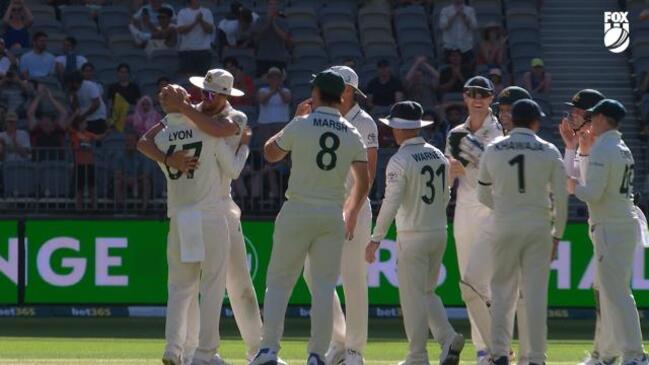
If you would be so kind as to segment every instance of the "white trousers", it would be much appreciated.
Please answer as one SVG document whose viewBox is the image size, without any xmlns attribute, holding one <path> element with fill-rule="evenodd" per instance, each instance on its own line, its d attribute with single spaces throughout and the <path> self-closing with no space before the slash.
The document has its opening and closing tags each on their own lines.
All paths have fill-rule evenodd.
<svg viewBox="0 0 649 365">
<path fill-rule="evenodd" d="M 231 209 L 227 211 L 228 230 L 230 242 L 230 250 L 226 280 L 226 289 L 238 328 L 242 338 L 247 348 L 248 357 L 254 356 L 260 347 L 262 334 L 262 322 L 255 289 L 249 271 L 245 242 L 240 221 L 240 212 L 235 203 L 230 201 Z M 187 338 L 184 348 L 184 359 L 191 359 L 198 344 L 199 322 L 198 297 L 196 297 L 190 306 L 188 331 Z"/>
<path fill-rule="evenodd" d="M 311 292 L 312 299 L 311 312 L 311 335 L 307 351 L 324 357 L 331 340 L 333 324 L 333 297 L 339 275 L 342 250 L 344 242 L 344 223 L 341 207 L 327 207 L 290 201 L 286 201 L 276 219 L 273 240 L 273 247 L 267 274 L 267 286 L 264 303 L 264 319 L 262 347 L 279 350 L 284 327 L 284 319 L 290 295 L 302 271 L 306 258 L 310 260 L 312 281 Z"/>
<path fill-rule="evenodd" d="M 399 293 L 405 330 L 409 343 L 409 351 L 405 362 L 409 365 L 421 364 L 428 365 L 429 363 L 426 347 L 429 329 L 437 342 L 442 344 L 450 339 L 456 333 L 449 322 L 442 301 L 435 292 L 440 269 L 447 242 L 447 233 L 445 229 L 426 232 L 398 232 L 397 237 L 397 265 L 399 285 Z"/>
<path fill-rule="evenodd" d="M 341 275 L 346 304 L 344 314 L 337 292 L 334 293 L 333 312 L 333 325 L 332 342 L 343 348 L 352 350 L 362 353 L 367 343 L 368 329 L 368 297 L 367 274 L 367 264 L 365 260 L 365 249 L 371 238 L 372 213 L 368 203 L 361 211 L 354 234 L 353 240 L 344 242 L 341 261 Z M 311 288 L 310 263 L 307 258 L 303 274 L 307 285 Z"/>
<path fill-rule="evenodd" d="M 629 285 L 631 279 L 634 254 L 638 245 L 637 226 L 634 221 L 626 224 L 598 224 L 591 227 L 591 238 L 595 245 L 596 265 L 596 281 L 599 288 L 599 298 L 602 321 L 602 327 L 600 331 L 612 331 L 616 345 L 616 353 L 622 353 L 626 361 L 644 354 L 639 316 L 634 298 Z"/>
<path fill-rule="evenodd" d="M 531 225 L 527 222 L 517 223 L 495 221 L 490 251 L 493 264 L 493 271 L 491 277 L 492 306 L 491 345 L 490 350 L 493 357 L 509 356 L 511 341 L 511 315 L 516 305 L 520 289 L 526 302 L 525 313 L 528 324 L 528 351 L 522 355 L 531 363 L 545 363 L 545 356 L 547 337 L 547 296 L 552 247 L 551 227 L 549 222 Z"/>
<path fill-rule="evenodd" d="M 230 242 L 227 234 L 228 230 L 227 219 L 221 214 L 213 214 L 203 213 L 202 229 L 205 242 L 205 260 L 201 263 L 183 263 L 180 259 L 180 242 L 177 223 L 175 219 L 171 218 L 167 247 L 168 271 L 168 296 L 165 333 L 166 341 L 166 351 L 178 354 L 182 353 L 187 338 L 189 308 L 200 292 L 200 322 L 199 327 L 198 345 L 194 357 L 201 360 L 209 361 L 217 353 L 220 341 L 219 330 L 220 315 L 225 289 L 228 256 L 230 248 Z"/>
</svg>

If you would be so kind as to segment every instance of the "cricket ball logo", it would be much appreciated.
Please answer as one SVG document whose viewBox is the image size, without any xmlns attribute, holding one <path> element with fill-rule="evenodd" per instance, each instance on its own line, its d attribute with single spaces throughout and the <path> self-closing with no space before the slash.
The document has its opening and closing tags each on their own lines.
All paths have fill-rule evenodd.
<svg viewBox="0 0 649 365">
<path fill-rule="evenodd" d="M 257 274 L 259 265 L 259 259 L 257 251 L 253 243 L 248 237 L 244 236 L 248 266 L 251 278 L 254 280 Z"/>
<path fill-rule="evenodd" d="M 604 43 L 608 50 L 614 53 L 620 53 L 624 51 L 628 48 L 630 41 L 630 34 L 628 16 L 628 12 L 604 12 Z"/>
</svg>

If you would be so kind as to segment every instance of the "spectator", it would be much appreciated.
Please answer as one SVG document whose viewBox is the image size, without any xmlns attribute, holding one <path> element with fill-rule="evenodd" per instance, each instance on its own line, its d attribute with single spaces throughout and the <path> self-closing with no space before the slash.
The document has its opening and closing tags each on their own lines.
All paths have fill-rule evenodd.
<svg viewBox="0 0 649 365">
<path fill-rule="evenodd" d="M 531 70 L 525 73 L 523 77 L 523 87 L 528 90 L 532 93 L 537 93 L 548 94 L 551 88 L 551 77 L 550 73 L 546 72 L 544 68 L 544 63 L 542 59 L 538 58 L 531 59 Z"/>
<path fill-rule="evenodd" d="M 5 117 L 5 131 L 0 134 L 0 155 L 4 161 L 25 161 L 29 160 L 31 146 L 28 132 L 17 129 L 18 115 L 12 112 L 8 112 Z"/>
<path fill-rule="evenodd" d="M 103 139 L 106 133 L 100 134 L 93 133 L 87 129 L 88 124 L 85 118 L 79 115 L 77 110 L 73 116 L 72 127 L 70 130 L 70 141 L 74 154 L 75 172 L 76 178 L 75 201 L 77 210 L 82 210 L 84 191 L 87 187 L 90 196 L 93 209 L 96 209 L 95 182 L 95 172 L 94 159 L 93 142 Z"/>
<path fill-rule="evenodd" d="M 151 192 L 151 173 L 149 161 L 140 153 L 136 149 L 138 138 L 132 130 L 125 132 L 125 148 L 123 152 L 116 162 L 114 178 L 115 188 L 115 197 L 118 204 L 123 205 L 125 202 L 125 198 L 129 193 L 136 198 L 141 197 L 142 209 L 147 210 Z"/>
<path fill-rule="evenodd" d="M 31 11 L 27 8 L 22 0 L 11 0 L 10 4 L 6 11 L 2 20 L 2 23 L 4 27 L 4 40 L 6 45 L 9 49 L 20 48 L 25 48 L 29 47 L 29 36 L 28 29 L 33 23 L 33 17 Z"/>
<path fill-rule="evenodd" d="M 439 26 L 442 30 L 443 47 L 446 52 L 453 50 L 458 49 L 462 52 L 464 59 L 469 64 L 473 58 L 474 37 L 473 33 L 477 27 L 477 22 L 474 8 L 464 4 L 464 0 L 453 0 L 453 3 L 443 8 L 440 13 Z"/>
<path fill-rule="evenodd" d="M 465 81 L 472 76 L 472 72 L 468 66 L 462 62 L 462 54 L 460 50 L 452 50 L 448 52 L 448 65 L 441 71 L 440 78 L 440 90 L 444 93 L 452 92 L 457 93 L 462 93 Z"/>
<path fill-rule="evenodd" d="M 116 95 L 119 94 L 131 105 L 135 105 L 141 96 L 141 93 L 138 85 L 132 82 L 130 75 L 130 69 L 129 65 L 125 63 L 122 63 L 117 66 L 117 82 L 108 86 L 108 101 L 112 104 Z"/>
<path fill-rule="evenodd" d="M 125 130 L 132 130 L 139 139 L 142 135 L 161 120 L 161 115 L 154 109 L 151 97 L 144 95 L 137 103 L 134 113 L 128 116 L 125 121 Z"/>
<path fill-rule="evenodd" d="M 286 69 L 288 57 L 288 48 L 290 45 L 290 36 L 288 30 L 288 24 L 285 18 L 279 14 L 278 5 L 278 0 L 268 0 L 266 16 L 255 23 L 253 27 L 253 32 L 255 40 L 257 68 L 257 76 L 263 75 L 272 67 L 276 67 L 283 70 Z"/>
<path fill-rule="evenodd" d="M 170 20 L 173 20 L 175 16 L 174 7 L 159 0 L 151 0 L 149 3 L 141 7 L 133 16 L 129 25 L 129 29 L 136 45 L 144 47 L 151 37 L 152 30 L 160 26 L 159 19 L 159 14 L 162 9 L 167 9 L 171 11 Z"/>
<path fill-rule="evenodd" d="M 259 17 L 258 15 L 242 5 L 237 0 L 231 4 L 231 12 L 223 19 L 218 24 L 217 36 L 219 41 L 218 44 L 225 47 L 233 47 L 244 48 L 251 47 L 253 42 L 251 31 L 253 23 L 255 23 Z"/>
<path fill-rule="evenodd" d="M 177 42 L 177 29 L 171 22 L 173 12 L 168 8 L 164 7 L 160 9 L 158 14 L 159 26 L 154 26 L 151 30 L 151 39 L 146 44 L 145 50 L 149 56 L 156 50 L 171 49 L 175 49 Z"/>
<path fill-rule="evenodd" d="M 65 109 L 52 95 L 51 91 L 47 88 L 41 85 L 38 90 L 35 96 L 30 103 L 27 112 L 27 116 L 31 139 L 31 145 L 35 148 L 34 155 L 35 161 L 56 160 L 62 160 L 66 157 L 63 150 L 67 126 L 67 113 Z M 56 111 L 55 114 L 38 113 L 39 107 L 44 100 L 52 104 Z"/>
<path fill-rule="evenodd" d="M 432 110 L 437 103 L 436 89 L 439 84 L 439 73 L 427 60 L 425 56 L 421 56 L 416 58 L 414 62 L 406 75 L 405 86 L 408 99 L 420 103 L 425 110 Z"/>
<path fill-rule="evenodd" d="M 188 0 L 188 6 L 179 11 L 177 23 L 177 30 L 179 34 L 179 72 L 192 75 L 202 75 L 206 73 L 210 67 L 212 62 L 211 45 L 215 29 L 212 12 L 208 9 L 201 7 L 199 0 Z"/>
<path fill-rule="evenodd" d="M 82 65 L 81 70 L 82 75 L 83 79 L 92 82 L 99 88 L 101 96 L 102 95 L 104 95 L 104 90 L 103 86 L 95 77 L 95 68 L 93 64 L 89 62 L 87 62 Z"/>
<path fill-rule="evenodd" d="M 39 77 L 44 77 L 50 75 L 54 70 L 54 61 L 55 57 L 50 53 L 46 51 L 47 45 L 47 35 L 42 32 L 37 32 L 33 37 L 33 46 L 32 50 L 22 55 L 20 59 L 20 70 L 24 79 Z"/>
<path fill-rule="evenodd" d="M 243 106 L 247 106 L 251 107 L 255 105 L 254 94 L 255 96 L 255 87 L 253 78 L 242 70 L 236 58 L 232 57 L 228 57 L 224 59 L 223 64 L 226 70 L 232 74 L 234 78 L 234 82 L 233 87 L 243 91 L 246 95 L 239 97 L 232 97 L 230 100 L 231 105 L 236 108 Z"/>
<path fill-rule="evenodd" d="M 374 108 L 376 106 L 389 109 L 392 104 L 403 100 L 403 87 L 401 82 L 397 77 L 393 76 L 390 64 L 387 60 L 379 60 L 377 64 L 377 77 L 370 80 L 366 88 L 367 102 L 370 109 Z"/>
<path fill-rule="evenodd" d="M 445 106 L 444 112 L 445 116 L 445 120 L 448 124 L 450 129 L 451 129 L 462 123 L 465 120 L 467 112 L 463 103 L 450 103 Z"/>
<path fill-rule="evenodd" d="M 489 23 L 485 28 L 483 32 L 483 39 L 480 45 L 480 52 L 477 59 L 477 64 L 484 64 L 490 67 L 500 67 L 504 64 L 504 60 L 506 52 L 506 47 L 507 37 L 504 36 L 502 27 L 497 23 Z"/>
<path fill-rule="evenodd" d="M 502 75 L 502 70 L 499 68 L 491 68 L 488 73 L 488 76 L 494 85 L 494 95 L 498 95 L 505 87 L 510 86 L 504 80 L 503 76 Z"/>
<path fill-rule="evenodd" d="M 11 67 L 17 67 L 18 63 L 16 58 L 10 50 L 5 48 L 5 43 L 4 38 L 0 38 L 0 78 L 4 77 Z"/>
<path fill-rule="evenodd" d="M 14 67 L 10 69 L 2 80 L 0 80 L 0 99 L 7 107 L 8 111 L 20 114 L 24 114 L 24 106 L 31 91 L 30 86 L 28 82 L 20 79 Z"/>
<path fill-rule="evenodd" d="M 80 119 L 84 121 L 84 130 L 97 135 L 104 133 L 107 129 L 106 119 L 107 117 L 106 107 L 103 101 L 98 87 L 92 81 L 83 80 L 80 73 L 76 72 L 69 76 L 67 83 L 68 89 L 72 96 L 72 109 L 75 113 L 75 119 Z"/>
<path fill-rule="evenodd" d="M 77 43 L 76 38 L 69 36 L 65 38 L 63 45 L 63 54 L 54 59 L 56 72 L 60 79 L 63 80 L 64 75 L 81 69 L 84 64 L 88 62 L 85 57 L 76 53 L 75 50 Z"/>
</svg>

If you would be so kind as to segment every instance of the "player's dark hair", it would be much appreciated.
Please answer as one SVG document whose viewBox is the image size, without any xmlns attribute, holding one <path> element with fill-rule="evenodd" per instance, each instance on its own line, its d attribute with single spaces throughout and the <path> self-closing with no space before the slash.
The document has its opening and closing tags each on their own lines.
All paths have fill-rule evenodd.
<svg viewBox="0 0 649 365">
<path fill-rule="evenodd" d="M 341 103 L 341 95 L 336 95 L 329 93 L 320 90 L 320 99 L 323 104 L 328 104 L 328 105 Z"/>
<path fill-rule="evenodd" d="M 536 119 L 531 119 L 528 118 L 524 119 L 512 119 L 512 123 L 514 127 L 525 128 L 526 128 L 530 129 L 535 120 Z"/>
</svg>

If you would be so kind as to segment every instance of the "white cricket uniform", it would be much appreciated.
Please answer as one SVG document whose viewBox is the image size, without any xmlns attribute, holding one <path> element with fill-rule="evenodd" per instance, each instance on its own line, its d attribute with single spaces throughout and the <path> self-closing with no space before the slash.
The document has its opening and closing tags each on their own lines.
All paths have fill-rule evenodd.
<svg viewBox="0 0 649 365">
<path fill-rule="evenodd" d="M 511 343 L 511 325 L 509 318 L 516 304 L 520 288 L 526 301 L 526 316 L 530 329 L 528 334 L 529 352 L 524 355 L 530 363 L 544 364 L 547 336 L 547 295 L 552 246 L 552 237 L 562 237 L 567 218 L 567 198 L 565 190 L 566 176 L 561 155 L 555 146 L 536 136 L 532 130 L 524 128 L 514 128 L 509 135 L 490 144 L 481 158 L 477 191 L 480 202 L 493 209 L 493 231 L 487 246 L 493 264 L 490 287 L 492 296 L 491 354 L 494 359 L 509 355 Z"/>
<path fill-rule="evenodd" d="M 367 162 L 367 154 L 361 137 L 356 128 L 341 116 L 337 109 L 326 107 L 318 107 L 308 116 L 295 118 L 283 129 L 275 143 L 281 149 L 291 153 L 292 164 L 285 202 L 276 218 L 272 252 L 267 274 L 267 287 L 264 305 L 264 319 L 262 347 L 277 351 L 282 337 L 284 319 L 289 297 L 307 258 L 311 262 L 312 295 L 311 318 L 311 336 L 307 352 L 318 354 L 322 359 L 331 341 L 333 316 L 333 295 L 340 272 L 341 255 L 344 241 L 344 225 L 342 209 L 345 198 L 345 182 L 351 165 L 355 162 Z"/>
<path fill-rule="evenodd" d="M 420 136 L 405 141 L 390 159 L 386 169 L 386 191 L 371 241 L 380 242 L 385 236 L 392 222 L 396 218 L 399 291 L 405 329 L 409 342 L 409 352 L 406 360 L 406 364 L 429 364 L 426 346 L 429 329 L 440 344 L 450 340 L 456 333 L 449 322 L 442 302 L 435 292 L 440 268 L 447 242 L 447 224 L 446 209 L 450 196 L 450 188 L 448 183 L 449 163 L 441 151 L 429 144 Z"/>
<path fill-rule="evenodd" d="M 205 134 L 196 128 L 182 114 L 172 113 L 166 116 L 164 122 L 165 126 L 154 138 L 155 145 L 168 155 L 180 150 L 188 150 L 190 155 L 197 157 L 201 165 L 199 169 L 183 173 L 163 165 L 159 164 L 167 179 L 168 213 L 170 224 L 167 252 L 168 266 L 168 294 L 166 332 L 166 351 L 181 355 L 187 334 L 188 311 L 192 301 L 200 295 L 200 330 L 198 347 L 195 354 L 196 359 L 210 361 L 218 351 L 220 312 L 224 294 L 228 255 L 230 243 L 227 235 L 228 227 L 225 214 L 227 207 L 223 198 L 218 193 L 218 188 L 224 178 L 215 156 L 225 142 Z M 188 252 L 192 245 L 196 245 L 196 230 L 202 231 L 203 247 L 193 250 L 203 252 L 203 261 L 183 259 L 183 252 Z M 194 218 L 200 213 L 201 220 L 185 221 L 179 225 L 179 221 L 187 212 L 191 212 Z M 191 241 L 181 242 L 181 237 L 195 235 Z"/>
<path fill-rule="evenodd" d="M 615 340 L 613 332 L 605 329 L 613 327 L 610 323 L 610 316 L 603 316 L 600 305 L 600 295 L 598 279 L 596 275 L 593 286 L 595 296 L 596 310 L 596 319 L 593 351 L 591 355 L 603 360 L 608 361 L 622 354 L 616 350 Z M 588 155 L 579 154 L 577 150 L 565 148 L 564 157 L 564 164 L 568 176 L 578 179 L 584 185 L 586 176 L 581 173 L 581 165 L 588 166 Z"/>
<path fill-rule="evenodd" d="M 250 152 L 247 145 L 239 146 L 241 138 L 241 132 L 247 127 L 247 116 L 227 103 L 224 109 L 215 116 L 231 118 L 239 127 L 240 133 L 224 138 L 225 144 L 220 144 L 221 148 L 218 152 L 221 156 L 217 161 L 224 174 L 219 187 L 217 195 L 221 197 L 226 197 L 228 209 L 226 215 L 228 222 L 229 237 L 231 245 L 226 280 L 226 290 L 236 322 L 247 349 L 248 357 L 253 356 L 258 350 L 261 342 L 262 330 L 262 323 L 256 294 L 249 271 L 245 243 L 241 228 L 240 218 L 241 212 L 237 204 L 233 201 L 230 193 L 232 180 L 237 179 L 244 167 Z M 193 352 L 198 344 L 198 326 L 199 322 L 198 299 L 197 297 L 190 308 L 188 332 L 184 353 L 185 361 L 191 361 Z"/>
<path fill-rule="evenodd" d="M 613 130 L 598 136 L 591 150 L 587 165 L 582 161 L 581 172 L 585 177 L 585 184 L 576 186 L 575 196 L 588 204 L 589 212 L 590 235 L 594 245 L 595 254 L 598 258 L 596 262 L 595 273 L 600 293 L 600 306 L 603 316 L 603 323 L 610 323 L 615 340 L 617 353 L 622 353 L 626 360 L 642 356 L 644 352 L 639 317 L 634 298 L 629 285 L 631 278 L 634 254 L 639 242 L 638 237 L 640 218 L 633 203 L 633 188 L 634 160 L 631 152 L 622 139 L 619 131 Z"/>
<path fill-rule="evenodd" d="M 457 190 L 457 194 L 453 230 L 461 279 L 460 286 L 462 296 L 465 302 L 487 301 L 490 296 L 488 279 L 491 265 L 485 263 L 484 258 L 489 256 L 487 245 L 478 242 L 479 238 L 487 234 L 488 222 L 490 210 L 478 201 L 476 193 L 478 166 L 470 164 L 465 167 L 465 175 L 458 178 L 459 182 Z M 477 351 L 486 350 L 488 346 L 482 338 L 478 323 L 489 323 L 489 309 L 479 304 L 467 307 L 471 324 L 471 339 Z M 499 137 L 503 136 L 502 127 L 494 115 L 490 112 L 479 129 L 473 135 L 485 146 Z M 452 129 L 449 133 L 471 133 L 469 126 L 471 122 L 467 119 L 464 123 Z M 484 259 L 478 265 L 470 265 L 470 258 L 473 255 Z M 450 145 L 447 141 L 446 155 L 451 155 Z M 467 277 L 471 279 L 471 283 L 466 282 Z"/>
<path fill-rule="evenodd" d="M 332 342 L 341 348 L 350 349 L 362 353 L 367 343 L 368 311 L 367 266 L 365 259 L 365 247 L 370 240 L 372 219 L 372 213 L 369 197 L 359 214 L 358 220 L 353 239 L 344 243 L 341 264 L 341 274 L 346 303 L 346 315 L 342 312 L 342 307 L 337 293 L 334 293 L 333 322 L 333 329 Z M 344 117 L 359 131 L 367 149 L 378 148 L 378 130 L 376 124 L 370 115 L 361 109 L 359 105 L 355 104 Z M 350 172 L 347 177 L 346 188 L 348 196 L 354 184 L 353 174 Z M 310 287 L 310 264 L 308 259 L 305 265 L 304 277 Z"/>
</svg>

